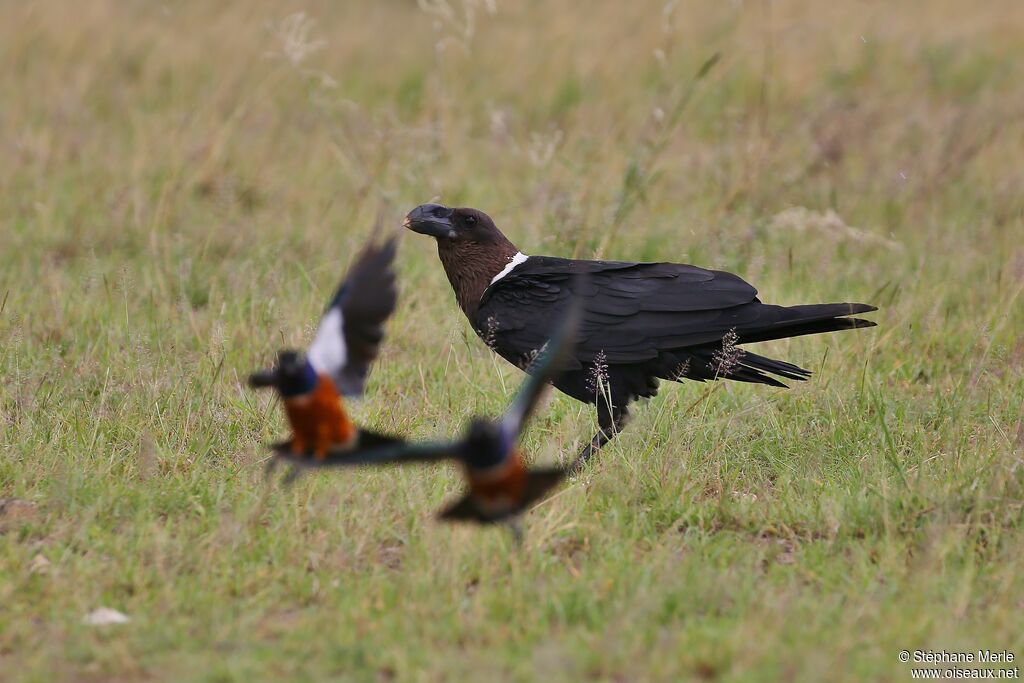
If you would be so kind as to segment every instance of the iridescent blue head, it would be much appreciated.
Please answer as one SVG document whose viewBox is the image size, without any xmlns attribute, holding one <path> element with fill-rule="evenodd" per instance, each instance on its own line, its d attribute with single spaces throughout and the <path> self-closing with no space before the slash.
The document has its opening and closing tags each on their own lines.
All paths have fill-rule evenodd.
<svg viewBox="0 0 1024 683">
<path fill-rule="evenodd" d="M 270 387 L 276 388 L 283 398 L 288 398 L 303 395 L 312 391 L 317 385 L 318 375 L 306 357 L 293 350 L 284 350 L 279 352 L 275 367 L 252 374 L 249 379 L 250 386 L 255 388 Z"/>
<path fill-rule="evenodd" d="M 463 448 L 462 459 L 471 469 L 488 469 L 504 462 L 512 454 L 514 442 L 512 438 L 505 434 L 499 423 L 475 417 L 471 422 Z"/>
</svg>

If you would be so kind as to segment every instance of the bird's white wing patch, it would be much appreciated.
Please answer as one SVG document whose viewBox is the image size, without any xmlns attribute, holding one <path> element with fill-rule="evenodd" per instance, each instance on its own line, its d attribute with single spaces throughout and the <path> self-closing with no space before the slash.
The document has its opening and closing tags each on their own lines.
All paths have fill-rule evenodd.
<svg viewBox="0 0 1024 683">
<path fill-rule="evenodd" d="M 335 377 L 339 375 L 347 360 L 347 350 L 344 337 L 342 313 L 340 307 L 334 306 L 324 315 L 315 337 L 308 351 L 307 358 L 317 372 Z"/>
<path fill-rule="evenodd" d="M 529 257 L 521 252 L 517 252 L 501 272 L 494 276 L 490 283 L 491 286 L 507 275 L 517 266 L 526 261 Z"/>
</svg>

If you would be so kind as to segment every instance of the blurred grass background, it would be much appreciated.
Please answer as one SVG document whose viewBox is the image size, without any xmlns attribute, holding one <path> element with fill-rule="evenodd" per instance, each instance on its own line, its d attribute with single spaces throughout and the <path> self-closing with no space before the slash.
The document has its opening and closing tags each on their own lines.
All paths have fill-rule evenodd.
<svg viewBox="0 0 1024 683">
<path fill-rule="evenodd" d="M 1024 6 L 1014 1 L 809 2 L 511 2 L 496 0 L 333 2 L 0 2 L 0 650 L 3 681 L 508 680 L 908 680 L 899 649 L 1024 649 L 1022 398 L 1024 394 Z M 396 227 L 405 211 L 431 199 L 484 209 L 525 253 L 684 261 L 738 272 L 772 302 L 867 301 L 880 305 L 877 330 L 765 344 L 766 352 L 816 370 L 814 379 L 795 388 L 665 386 L 589 470 L 528 516 L 527 545 L 519 553 L 499 531 L 441 527 L 430 516 L 460 485 L 454 468 L 333 473 L 308 477 L 288 493 L 262 485 L 263 444 L 286 431 L 279 406 L 243 383 L 280 346 L 304 344 L 332 288 L 379 215 Z M 521 377 L 478 342 L 458 310 L 429 240 L 408 234 L 401 249 L 402 303 L 366 399 L 352 409 L 368 425 L 421 437 L 451 434 L 473 413 L 500 411 Z M 591 412 L 558 395 L 536 419 L 524 443 L 536 461 L 568 460 L 594 432 Z M 82 623 L 100 605 L 127 613 L 131 623 L 102 629 Z"/>
</svg>

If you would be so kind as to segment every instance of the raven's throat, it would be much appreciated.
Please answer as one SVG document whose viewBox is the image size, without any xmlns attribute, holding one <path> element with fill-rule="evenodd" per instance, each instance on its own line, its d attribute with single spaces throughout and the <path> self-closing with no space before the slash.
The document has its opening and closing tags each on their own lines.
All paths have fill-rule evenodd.
<svg viewBox="0 0 1024 683">
<path fill-rule="evenodd" d="M 501 273 L 518 252 L 517 248 L 503 236 L 501 241 L 486 243 L 452 240 L 438 240 L 438 254 L 461 309 L 472 321 L 482 296 L 494 277 Z"/>
</svg>

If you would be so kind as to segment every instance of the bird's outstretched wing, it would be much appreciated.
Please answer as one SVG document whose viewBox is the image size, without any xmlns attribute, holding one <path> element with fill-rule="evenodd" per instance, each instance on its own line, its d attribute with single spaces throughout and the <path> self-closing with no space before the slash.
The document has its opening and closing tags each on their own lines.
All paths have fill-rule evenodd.
<svg viewBox="0 0 1024 683">
<path fill-rule="evenodd" d="M 294 453 L 291 448 L 292 441 L 279 442 L 270 446 L 276 458 L 302 468 L 348 467 L 367 465 L 382 465 L 435 462 L 456 457 L 460 442 L 431 442 L 409 443 L 400 438 L 361 430 L 359 440 L 354 446 L 334 448 L 327 451 L 325 459 L 316 459 L 312 453 Z"/>
<path fill-rule="evenodd" d="M 529 375 L 522 384 L 517 394 L 501 418 L 502 433 L 514 440 L 528 420 L 545 388 L 564 370 L 565 361 L 572 354 L 582 315 L 582 304 L 580 298 L 577 294 L 569 299 L 568 306 L 559 325 L 537 352 L 537 356 L 526 370 Z M 580 285 L 585 276 L 576 276 L 576 284 Z"/>
<path fill-rule="evenodd" d="M 351 445 L 329 449 L 323 459 L 316 458 L 312 451 L 304 453 L 295 453 L 292 449 L 292 440 L 272 444 L 271 449 L 277 458 L 303 468 L 343 467 L 363 464 L 362 460 L 368 453 L 405 446 L 407 442 L 401 437 L 360 429 L 357 440 Z"/>
<path fill-rule="evenodd" d="M 384 465 L 414 463 L 432 463 L 457 457 L 461 442 L 420 442 L 416 443 L 401 443 L 371 448 L 354 453 L 346 460 L 346 464 L 361 465 Z"/>
<path fill-rule="evenodd" d="M 483 503 L 470 492 L 450 504 L 438 513 L 439 518 L 448 521 L 465 521 L 485 524 L 503 521 L 523 513 L 541 499 L 565 477 L 567 470 L 563 468 L 539 468 L 528 471 L 526 485 L 521 499 L 510 504 L 492 508 Z"/>
<path fill-rule="evenodd" d="M 384 335 L 383 324 L 394 311 L 397 297 L 393 264 L 396 249 L 395 238 L 391 238 L 380 244 L 368 243 L 356 260 L 327 308 L 307 355 L 315 370 L 331 377 L 340 392 L 347 396 L 358 396 L 362 394 L 370 366 L 377 356 Z"/>
</svg>

